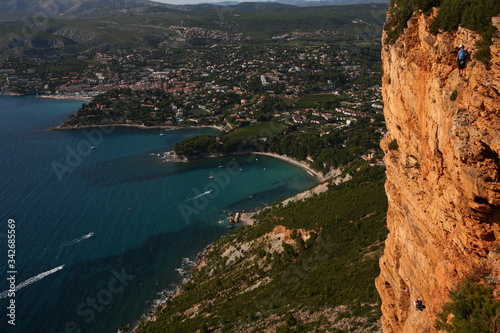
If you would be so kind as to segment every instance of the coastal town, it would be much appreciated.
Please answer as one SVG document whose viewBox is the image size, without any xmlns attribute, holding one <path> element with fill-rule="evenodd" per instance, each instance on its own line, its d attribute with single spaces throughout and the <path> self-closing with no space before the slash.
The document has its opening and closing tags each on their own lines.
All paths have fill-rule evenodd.
<svg viewBox="0 0 500 333">
<path fill-rule="evenodd" d="M 110 332 L 125 333 L 200 332 L 319 332 L 500 332 L 500 149 L 498 143 L 500 99 L 500 0 L 321 0 L 212 1 L 190 4 L 184 0 L 108 0 L 7 0 L 0 10 L 0 134 L 4 139 L 0 176 L 4 185 L 1 210 L 8 227 L 8 290 L 0 290 L 0 303 L 9 318 L 0 323 L 0 332 Z"/>
<path fill-rule="evenodd" d="M 373 62 L 377 51 L 368 46 L 341 49 L 328 45 L 309 47 L 295 47 L 287 45 L 268 45 L 256 46 L 237 43 L 205 45 L 172 51 L 166 54 L 152 53 L 123 54 L 105 53 L 55 59 L 10 59 L 0 63 L 0 85 L 2 94 L 36 94 L 41 97 L 93 100 L 87 108 L 86 114 L 92 113 L 100 116 L 88 121 L 101 121 L 114 116 L 102 116 L 105 112 L 127 104 L 129 110 L 135 110 L 128 119 L 121 118 L 118 122 L 148 126 L 157 125 L 211 125 L 230 124 L 231 129 L 260 121 L 274 120 L 288 125 L 330 127 L 348 125 L 361 117 L 373 117 L 382 113 L 379 79 L 380 75 L 379 62 Z"/>
<path fill-rule="evenodd" d="M 50 203 L 69 210 L 41 207 L 52 214 L 42 218 L 44 230 L 54 222 L 61 242 L 57 256 L 47 255 L 48 264 L 61 271 L 46 281 L 53 287 L 40 290 L 41 300 L 55 300 L 25 316 L 30 330 L 156 332 L 265 331 L 322 331 L 358 327 L 364 331 L 378 331 L 380 312 L 373 282 L 385 234 L 384 162 L 380 140 L 386 133 L 382 102 L 380 44 L 386 5 L 296 7 L 292 5 L 255 3 L 223 6 L 202 5 L 191 8 L 132 8 L 116 10 L 99 8 L 76 15 L 71 7 L 43 24 L 28 27 L 38 29 L 34 36 L 23 37 L 23 21 L 13 42 L 0 44 L 0 95 L 12 123 L 36 127 L 31 154 L 21 136 L 15 136 L 6 156 L 37 157 L 32 177 L 19 177 L 19 188 L 47 189 L 41 197 L 60 196 Z M 123 292 L 113 293 L 114 301 L 100 302 L 101 282 L 114 281 L 124 278 Z M 51 313 L 60 308 L 58 317 L 40 321 L 38 313 Z M 29 113 L 17 113 L 19 101 L 30 103 Z M 94 300 L 102 305 L 102 313 L 88 306 Z M 83 307 L 95 317 L 90 320 L 79 312 Z M 59 228 L 70 219 L 72 228 Z M 82 254 L 82 259 L 72 260 L 73 253 Z M 5 122 L 6 134 L 11 132 L 10 123 Z M 34 177 L 41 183 L 30 185 Z M 28 212 L 37 218 L 36 209 Z M 110 251 L 102 252 L 103 243 Z"/>
</svg>

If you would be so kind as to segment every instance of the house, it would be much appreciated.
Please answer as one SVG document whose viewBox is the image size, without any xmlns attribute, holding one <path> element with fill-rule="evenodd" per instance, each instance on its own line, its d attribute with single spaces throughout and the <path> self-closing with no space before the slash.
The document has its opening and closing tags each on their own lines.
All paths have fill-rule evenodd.
<svg viewBox="0 0 500 333">
<path fill-rule="evenodd" d="M 261 75 L 260 77 L 262 85 L 263 86 L 265 87 L 269 85 L 269 82 L 267 80 L 265 75 Z"/>
<path fill-rule="evenodd" d="M 334 118 L 331 114 L 325 113 L 321 114 L 321 116 L 327 121 L 333 120 Z"/>
<path fill-rule="evenodd" d="M 299 124 L 303 124 L 303 118 L 299 115 L 293 115 L 292 118 L 293 122 Z"/>
<path fill-rule="evenodd" d="M 369 160 L 373 159 L 374 155 L 373 153 L 370 153 L 366 155 L 361 155 L 361 158 L 366 161 L 371 161 Z"/>
</svg>

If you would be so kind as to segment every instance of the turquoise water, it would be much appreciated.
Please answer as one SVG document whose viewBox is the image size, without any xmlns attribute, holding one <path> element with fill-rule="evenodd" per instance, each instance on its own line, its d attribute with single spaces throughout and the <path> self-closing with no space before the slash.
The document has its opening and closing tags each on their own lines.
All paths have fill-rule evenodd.
<svg viewBox="0 0 500 333">
<path fill-rule="evenodd" d="M 0 294 L 0 332 L 116 332 L 118 328 L 134 322 L 152 307 L 162 291 L 173 289 L 183 278 L 176 269 L 182 266 L 186 259 L 195 260 L 197 254 L 209 244 L 229 232 L 226 220 L 227 211 L 253 209 L 280 200 L 311 187 L 316 182 L 307 172 L 295 166 L 273 158 L 249 155 L 185 163 L 175 163 L 162 160 L 162 155 L 185 137 L 201 134 L 217 134 L 215 129 L 198 129 L 163 131 L 126 128 L 108 128 L 83 130 L 43 131 L 49 127 L 59 124 L 78 109 L 82 102 L 38 99 L 31 97 L 0 97 Z M 18 289 L 14 298 L 7 294 L 9 287 L 7 235 L 9 219 L 14 221 L 16 234 L 15 276 Z M 9 303 L 15 301 L 15 326 L 8 324 Z"/>
</svg>

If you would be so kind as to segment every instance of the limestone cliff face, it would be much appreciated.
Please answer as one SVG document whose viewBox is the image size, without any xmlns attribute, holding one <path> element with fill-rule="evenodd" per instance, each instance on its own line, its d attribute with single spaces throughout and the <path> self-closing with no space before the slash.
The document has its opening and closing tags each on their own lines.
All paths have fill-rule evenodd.
<svg viewBox="0 0 500 333">
<path fill-rule="evenodd" d="M 456 61 L 457 45 L 464 44 L 473 55 L 475 42 L 480 37 L 470 31 L 462 28 L 453 33 L 444 33 L 434 36 L 429 33 L 430 17 L 419 15 L 411 19 L 407 29 L 394 45 L 384 45 L 382 53 L 383 63 L 383 93 L 388 134 L 380 143 L 386 154 L 387 178 L 386 187 L 389 203 L 387 221 L 390 232 L 384 254 L 380 261 L 381 273 L 376 282 L 377 288 L 382 298 L 383 326 L 385 332 L 434 332 L 435 315 L 449 298 L 449 292 L 464 278 L 474 276 L 489 281 L 500 280 L 500 261 L 498 252 L 500 239 L 500 37 L 493 40 L 491 65 L 489 69 L 472 58 L 468 63 L 465 77 L 459 77 Z M 417 297 L 422 298 L 427 308 L 422 312 L 416 310 L 411 301 Z M 400 147 L 395 150 L 388 150 L 388 143 L 395 139 Z M 500 28 L 500 18 L 493 18 L 494 24 Z M 458 94 L 454 102 L 450 98 L 455 90 Z"/>
</svg>

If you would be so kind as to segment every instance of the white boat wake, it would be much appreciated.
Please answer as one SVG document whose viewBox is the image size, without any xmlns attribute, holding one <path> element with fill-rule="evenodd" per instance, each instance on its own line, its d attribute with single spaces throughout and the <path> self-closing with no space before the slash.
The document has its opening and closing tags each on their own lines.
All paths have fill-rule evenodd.
<svg viewBox="0 0 500 333">
<path fill-rule="evenodd" d="M 206 195 L 211 193 L 214 190 L 210 190 L 208 191 L 207 191 L 196 196 L 187 200 L 188 201 L 194 200 Z"/>
<path fill-rule="evenodd" d="M 82 241 L 83 240 L 87 239 L 93 236 L 95 234 L 92 232 L 88 234 L 72 240 L 68 242 L 62 243 L 60 246 L 60 248 L 66 247 L 77 243 Z"/>
<path fill-rule="evenodd" d="M 44 278 L 45 277 L 58 271 L 64 268 L 65 265 L 62 265 L 47 271 L 39 274 L 35 276 L 30 278 L 23 282 L 17 285 L 16 284 L 15 290 L 16 292 L 21 289 Z M 11 290 L 8 290 L 1 293 L 0 294 L 0 299 L 7 297 L 7 296 L 10 291 Z"/>
</svg>

